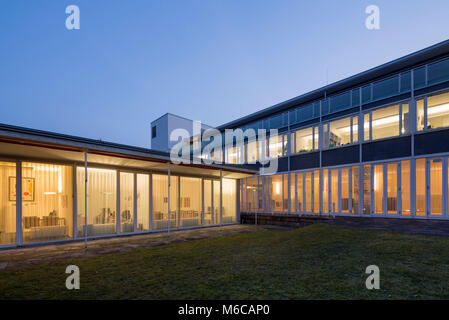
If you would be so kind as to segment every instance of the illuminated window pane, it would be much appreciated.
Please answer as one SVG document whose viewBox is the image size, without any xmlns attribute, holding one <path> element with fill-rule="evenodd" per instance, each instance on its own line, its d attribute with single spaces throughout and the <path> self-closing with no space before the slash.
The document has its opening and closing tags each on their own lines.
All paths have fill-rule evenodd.
<svg viewBox="0 0 449 320">
<path fill-rule="evenodd" d="M 363 214 L 367 215 L 371 214 L 371 167 L 370 165 L 366 165 L 364 166 L 363 167 Z"/>
<path fill-rule="evenodd" d="M 404 134 L 408 134 L 409 132 L 410 117 L 409 116 L 409 104 L 405 103 L 403 104 L 402 105 L 402 124 L 401 133 Z"/>
<path fill-rule="evenodd" d="M 212 181 L 205 178 L 204 183 L 204 225 L 210 225 L 212 222 Z"/>
<path fill-rule="evenodd" d="M 150 194 L 149 187 L 149 175 L 143 174 L 137 174 L 137 231 L 149 231 L 149 192 Z"/>
<path fill-rule="evenodd" d="M 406 160 L 401 162 L 401 203 L 402 201 L 401 208 L 402 212 L 400 213 L 405 216 L 410 216 L 410 199 L 411 201 L 410 194 L 410 160 Z"/>
<path fill-rule="evenodd" d="M 249 212 L 253 212 L 257 210 L 258 202 L 257 192 L 258 190 L 258 177 L 250 177 L 252 178 L 247 178 L 246 183 L 246 187 L 247 207 L 247 211 Z"/>
<path fill-rule="evenodd" d="M 222 213 L 222 224 L 236 223 L 236 197 L 237 187 L 236 189 L 237 184 L 235 179 L 230 179 L 222 178 L 222 206 L 223 204 Z"/>
<path fill-rule="evenodd" d="M 353 143 L 357 143 L 358 141 L 358 118 L 357 116 L 353 116 L 352 118 L 353 120 L 353 124 L 352 128 L 353 132 Z"/>
<path fill-rule="evenodd" d="M 329 173 L 328 169 L 324 169 L 323 172 L 323 213 L 329 213 L 329 176 L 328 178 Z"/>
<path fill-rule="evenodd" d="M 98 169 L 88 168 L 87 199 L 87 236 L 97 236 L 108 235 L 116 233 L 116 196 L 117 174 L 115 170 Z M 85 169 L 82 167 L 77 167 L 77 209 L 78 213 L 77 220 L 78 236 L 84 236 L 85 206 L 84 197 L 85 187 Z"/>
<path fill-rule="evenodd" d="M 355 166 L 353 167 L 352 168 L 352 213 L 354 214 L 358 214 L 359 212 L 359 168 Z"/>
<path fill-rule="evenodd" d="M 57 240 L 73 238 L 73 170 L 71 166 L 24 162 L 22 165 L 22 223 L 23 243 Z M 16 183 L 15 174 L 10 177 L 9 188 L 14 189 Z M 15 197 L 15 191 L 13 190 L 13 200 Z"/>
<path fill-rule="evenodd" d="M 295 173 L 291 173 L 290 176 L 290 200 L 291 212 L 295 212 L 296 211 L 295 206 L 295 201 L 296 203 L 295 196 L 295 175 L 296 175 Z"/>
<path fill-rule="evenodd" d="M 304 210 L 303 188 L 303 173 L 299 173 L 297 176 L 297 211 L 299 212 L 303 212 Z"/>
<path fill-rule="evenodd" d="M 442 159 L 431 159 L 430 162 L 430 214 L 433 215 L 438 215 L 438 216 L 442 215 Z"/>
<path fill-rule="evenodd" d="M 320 183 L 319 170 L 315 170 L 314 173 L 314 209 L 314 213 L 319 213 L 320 211 L 320 200 L 319 202 L 320 196 Z"/>
<path fill-rule="evenodd" d="M 202 195 L 201 178 L 181 177 L 180 180 L 180 207 L 181 227 L 189 227 L 201 225 L 202 221 Z M 225 192 L 224 187 L 222 192 Z"/>
<path fill-rule="evenodd" d="M 309 213 L 313 212 L 312 211 L 312 181 L 311 172 L 307 172 L 305 175 L 305 191 L 306 197 L 305 201 L 306 205 L 305 211 Z"/>
<path fill-rule="evenodd" d="M 375 165 L 374 168 L 374 179 L 373 183 L 374 191 L 374 213 L 377 214 L 382 214 L 383 212 L 383 165 Z"/>
<path fill-rule="evenodd" d="M 308 152 L 313 150 L 313 138 L 312 133 L 313 135 L 313 129 L 311 128 L 306 128 L 308 129 L 304 129 L 296 131 L 296 152 L 299 153 L 304 152 Z"/>
<path fill-rule="evenodd" d="M 418 100 L 417 100 L 416 104 L 417 111 L 417 131 L 422 131 L 424 128 L 424 100 L 422 99 Z"/>
<path fill-rule="evenodd" d="M 288 192 L 289 188 L 288 179 L 288 174 L 284 174 L 283 177 L 283 210 L 284 212 L 288 212 Z"/>
<path fill-rule="evenodd" d="M 333 147 L 340 146 L 351 143 L 351 136 L 350 117 L 346 118 L 330 122 L 330 128 L 329 147 Z"/>
<path fill-rule="evenodd" d="M 337 213 L 338 211 L 338 197 L 339 193 L 338 182 L 338 170 L 331 170 L 331 212 L 333 213 Z"/>
<path fill-rule="evenodd" d="M 428 97 L 427 104 L 427 119 L 428 129 L 432 129 L 445 127 L 449 127 L 449 93 L 440 94 Z"/>
<path fill-rule="evenodd" d="M 397 214 L 397 164 L 393 163 L 394 164 L 388 164 L 387 167 L 387 213 L 390 214 Z"/>
<path fill-rule="evenodd" d="M 342 213 L 349 213 L 349 168 L 345 168 L 341 170 L 341 189 L 342 187 L 341 194 L 341 209 Z"/>
<path fill-rule="evenodd" d="M 247 159 L 247 163 L 256 163 L 258 159 L 257 157 L 258 153 L 257 146 L 257 141 L 252 141 L 247 144 L 246 151 Z"/>
<path fill-rule="evenodd" d="M 120 172 L 120 228 L 122 233 L 129 233 L 134 231 L 134 173 Z"/>
<path fill-rule="evenodd" d="M 364 114 L 364 141 L 369 141 L 370 139 L 370 130 L 369 113 L 365 113 L 367 114 Z"/>
<path fill-rule="evenodd" d="M 269 154 L 270 158 L 272 158 L 281 157 L 283 153 L 283 139 L 282 141 L 283 136 L 281 135 L 276 135 L 278 136 L 273 136 L 269 137 Z"/>
<path fill-rule="evenodd" d="M 316 125 L 314 128 L 314 150 L 318 150 L 319 148 L 319 129 Z"/>
<path fill-rule="evenodd" d="M 16 244 L 16 198 L 10 196 L 15 194 L 16 185 L 14 177 L 16 176 L 16 164 L 12 162 L 0 162 L 0 203 L 2 210 L 0 210 L 0 245 Z"/>
<path fill-rule="evenodd" d="M 372 130 L 373 140 L 395 136 L 399 135 L 399 108 L 398 104 L 393 106 L 384 108 L 372 111 Z"/>
<path fill-rule="evenodd" d="M 170 216 L 168 213 L 168 205 L 169 201 L 168 196 L 168 175 L 163 175 L 153 174 L 152 179 L 152 185 L 153 225 L 153 230 L 158 230 L 167 229 L 169 225 L 167 220 L 170 220 L 170 228 L 174 228 L 178 226 L 178 201 L 179 197 L 178 192 L 178 176 L 170 176 Z"/>
<path fill-rule="evenodd" d="M 416 162 L 416 215 L 419 216 L 425 216 L 426 214 L 425 198 L 426 184 L 425 163 L 425 159 L 417 159 Z"/>
<path fill-rule="evenodd" d="M 271 211 L 277 212 L 281 212 L 283 209 L 282 187 L 282 175 L 276 175 L 271 177 L 270 178 L 271 182 L 270 187 L 270 203 Z"/>
</svg>

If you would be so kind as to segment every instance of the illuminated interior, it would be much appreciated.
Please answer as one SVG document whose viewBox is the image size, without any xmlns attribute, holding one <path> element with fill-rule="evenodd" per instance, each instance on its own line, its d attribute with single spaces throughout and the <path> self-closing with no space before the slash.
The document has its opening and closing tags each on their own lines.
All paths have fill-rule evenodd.
<svg viewBox="0 0 449 320">
<path fill-rule="evenodd" d="M 6 245 L 16 243 L 16 210 L 15 189 L 14 178 L 16 175 L 16 164 L 12 162 L 0 162 L 0 203 L 1 207 L 0 214 L 0 245 Z"/>
<path fill-rule="evenodd" d="M 22 233 L 24 243 L 67 239 L 73 237 L 73 200 L 72 196 L 73 192 L 72 167 L 57 165 L 37 163 L 30 163 L 24 162 L 22 165 Z M 16 182 L 14 174 L 10 179 L 10 192 Z M 15 198 L 15 193 L 10 196 Z"/>
</svg>

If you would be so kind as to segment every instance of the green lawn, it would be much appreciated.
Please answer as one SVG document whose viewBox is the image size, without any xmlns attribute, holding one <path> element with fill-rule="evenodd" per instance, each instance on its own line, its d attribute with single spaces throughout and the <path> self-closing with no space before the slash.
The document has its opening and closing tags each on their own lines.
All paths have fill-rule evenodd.
<svg viewBox="0 0 449 320">
<path fill-rule="evenodd" d="M 360 299 L 392 298 L 396 299 L 449 298 L 449 238 L 400 234 L 315 224 L 304 228 L 293 230 L 269 230 L 173 244 L 116 254 L 112 254 L 52 264 L 0 272 L 0 299 Z M 69 264 L 79 265 L 81 272 L 81 289 L 69 291 L 65 287 L 65 267 Z M 373 263 L 380 268 L 380 290 L 366 290 L 365 285 L 365 268 Z"/>
</svg>

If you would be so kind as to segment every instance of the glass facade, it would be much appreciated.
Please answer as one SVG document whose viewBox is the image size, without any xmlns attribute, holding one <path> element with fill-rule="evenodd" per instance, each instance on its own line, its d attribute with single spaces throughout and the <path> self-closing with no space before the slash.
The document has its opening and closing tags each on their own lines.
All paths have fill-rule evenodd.
<svg viewBox="0 0 449 320">
<path fill-rule="evenodd" d="M 0 162 L 0 204 L 2 209 L 0 212 L 0 245 L 7 245 L 16 243 L 16 185 L 15 181 L 16 173 L 16 164 L 13 162 Z"/>
</svg>

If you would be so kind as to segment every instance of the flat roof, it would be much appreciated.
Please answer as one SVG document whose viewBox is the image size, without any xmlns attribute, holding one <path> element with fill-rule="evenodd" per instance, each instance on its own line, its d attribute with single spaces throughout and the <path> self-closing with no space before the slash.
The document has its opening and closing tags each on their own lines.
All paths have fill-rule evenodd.
<svg viewBox="0 0 449 320">
<path fill-rule="evenodd" d="M 145 148 L 80 137 L 40 130 L 4 124 L 0 124 L 0 156 L 19 156 L 29 158 L 38 158 L 41 156 L 51 160 L 53 156 L 56 159 L 79 162 L 83 160 L 82 154 L 85 151 L 92 155 L 89 159 L 98 159 L 99 163 L 105 163 L 106 157 L 113 157 L 122 158 L 122 161 L 108 161 L 112 165 L 120 165 L 133 166 L 145 168 L 165 168 L 166 164 L 171 162 L 169 153 Z M 179 172 L 186 172 L 187 168 L 193 172 L 198 173 L 198 169 L 213 171 L 215 175 L 220 170 L 234 173 L 234 177 L 253 175 L 258 171 L 246 165 L 214 164 L 209 165 L 203 164 L 192 164 L 173 164 L 173 169 L 177 168 Z M 50 151 L 42 152 L 42 148 L 46 148 L 58 151 Z M 144 163 L 146 162 L 152 162 L 151 166 Z M 33 153 L 28 151 L 33 149 Z"/>
<path fill-rule="evenodd" d="M 315 90 L 293 98 L 272 106 L 253 113 L 235 120 L 229 122 L 217 127 L 220 130 L 229 129 L 246 124 L 289 109 L 295 106 L 312 102 L 330 95 L 335 94 L 377 79 L 412 67 L 423 63 L 429 60 L 438 58 L 449 53 L 449 40 L 444 41 L 402 57 L 344 79 L 325 86 Z"/>
</svg>

